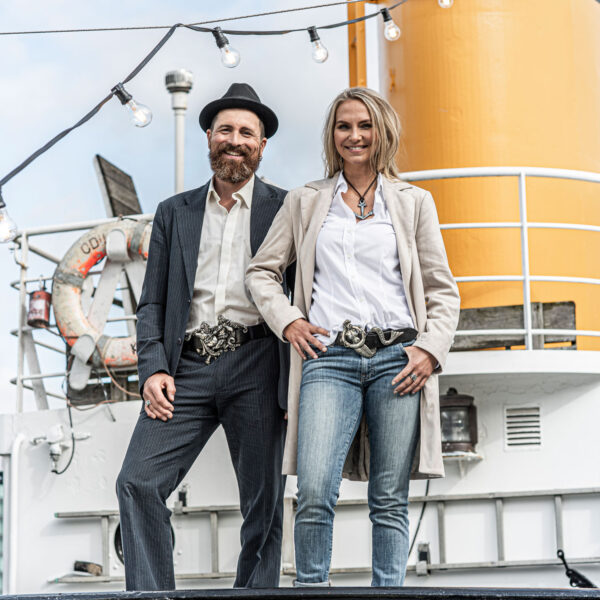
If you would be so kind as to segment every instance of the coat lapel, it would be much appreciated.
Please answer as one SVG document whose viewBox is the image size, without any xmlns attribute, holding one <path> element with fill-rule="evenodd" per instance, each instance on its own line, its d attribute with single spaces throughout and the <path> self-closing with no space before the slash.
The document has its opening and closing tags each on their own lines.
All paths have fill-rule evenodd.
<svg viewBox="0 0 600 600">
<path fill-rule="evenodd" d="M 301 214 L 304 237 L 299 251 L 300 259 L 297 263 L 302 265 L 301 270 L 302 288 L 304 292 L 304 300 L 306 312 L 310 309 L 311 303 L 314 274 L 316 244 L 319 233 L 331 206 L 335 184 L 337 180 L 337 175 L 333 177 L 318 183 L 322 185 L 315 193 L 306 194 L 301 200 Z"/>
<path fill-rule="evenodd" d="M 415 212 L 414 199 L 410 194 L 402 190 L 406 189 L 411 186 L 403 182 L 393 182 L 383 178 L 383 194 L 396 236 L 400 265 L 406 296 L 410 303 L 409 283 L 411 275 L 412 265 L 411 260 L 413 240 L 415 235 L 414 224 Z"/>
<path fill-rule="evenodd" d="M 251 255 L 255 255 L 263 241 L 276 214 L 282 204 L 272 197 L 270 189 L 257 177 L 255 177 L 250 218 L 250 233 Z"/>
<path fill-rule="evenodd" d="M 183 259 L 190 297 L 192 297 L 198 259 L 200 240 L 209 183 L 190 193 L 186 199 L 186 203 L 176 209 L 177 230 L 180 244 L 182 251 Z"/>
</svg>

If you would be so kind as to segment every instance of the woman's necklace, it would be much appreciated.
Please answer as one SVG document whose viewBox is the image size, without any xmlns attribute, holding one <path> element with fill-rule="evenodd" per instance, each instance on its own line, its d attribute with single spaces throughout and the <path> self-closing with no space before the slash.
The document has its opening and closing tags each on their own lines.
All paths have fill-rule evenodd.
<svg viewBox="0 0 600 600">
<path fill-rule="evenodd" d="M 360 210 L 360 215 L 355 212 L 354 213 L 356 217 L 361 220 L 364 220 L 374 215 L 374 211 L 372 210 L 365 214 L 365 209 L 367 205 L 365 197 L 378 178 L 378 174 L 375 177 L 363 193 L 361 194 L 356 188 L 349 180 L 344 173 L 344 177 L 349 186 L 358 194 L 359 198 L 358 207 Z"/>
</svg>

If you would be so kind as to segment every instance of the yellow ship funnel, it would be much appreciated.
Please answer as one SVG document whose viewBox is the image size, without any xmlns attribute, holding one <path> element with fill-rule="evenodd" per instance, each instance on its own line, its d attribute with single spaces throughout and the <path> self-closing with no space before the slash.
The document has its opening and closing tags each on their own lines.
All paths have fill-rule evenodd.
<svg viewBox="0 0 600 600">
<path fill-rule="evenodd" d="M 380 60 L 381 88 L 398 112 L 403 123 L 405 147 L 399 161 L 402 172 L 463 167 L 518 166 L 570 169 L 600 174 L 600 3 L 588 0 L 455 0 L 451 8 L 441 8 L 436 0 L 411 0 L 391 12 L 402 33 L 400 40 L 389 44 L 381 35 Z M 520 249 L 523 233 L 528 244 L 531 302 L 574 301 L 577 330 L 600 330 L 600 284 L 600 247 L 600 183 L 554 178 L 525 177 L 521 190 L 526 196 L 526 217 L 529 223 L 563 224 L 561 229 L 534 226 L 524 231 L 518 227 L 446 229 L 443 233 L 453 273 L 458 277 L 521 276 L 524 262 Z M 520 223 L 518 176 L 435 180 L 417 183 L 433 192 L 441 223 Z M 523 281 L 498 281 L 461 281 L 460 288 L 463 308 L 524 304 Z M 577 337 L 578 349 L 600 349 L 600 337 Z M 559 281 L 539 280 L 552 277 L 563 278 Z M 575 224 L 579 229 L 563 228 Z"/>
</svg>

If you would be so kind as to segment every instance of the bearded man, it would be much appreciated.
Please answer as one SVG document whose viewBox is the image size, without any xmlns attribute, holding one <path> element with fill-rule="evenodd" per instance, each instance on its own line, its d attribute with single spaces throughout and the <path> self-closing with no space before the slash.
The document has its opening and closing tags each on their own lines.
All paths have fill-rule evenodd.
<svg viewBox="0 0 600 600">
<path fill-rule="evenodd" d="M 200 188 L 171 197 L 158 205 L 154 219 L 145 279 L 137 313 L 137 342 L 139 383 L 144 402 L 117 483 L 127 590 L 175 590 L 170 514 L 165 502 L 182 480 L 218 425 L 223 425 L 238 483 L 243 521 L 235 587 L 277 587 L 279 583 L 284 479 L 281 474 L 289 355 L 264 323 L 244 284 L 245 269 L 264 238 L 286 192 L 255 177 L 267 140 L 277 131 L 278 119 L 248 84 L 233 84 L 223 97 L 208 104 L 200 113 L 200 124 L 207 135 L 213 178 Z"/>
</svg>

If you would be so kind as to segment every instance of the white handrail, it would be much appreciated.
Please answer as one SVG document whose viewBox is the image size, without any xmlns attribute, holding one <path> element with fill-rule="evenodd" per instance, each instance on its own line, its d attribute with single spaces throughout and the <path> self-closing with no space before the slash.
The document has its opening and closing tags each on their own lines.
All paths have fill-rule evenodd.
<svg viewBox="0 0 600 600">
<path fill-rule="evenodd" d="M 521 175 L 534 177 L 568 179 L 600 183 L 600 174 L 591 172 L 576 170 L 534 167 L 528 167 L 510 166 L 508 167 L 474 167 L 462 168 L 440 169 L 406 172 L 400 174 L 400 178 L 406 181 L 419 181 L 437 179 L 511 176 L 517 177 Z"/>
<path fill-rule="evenodd" d="M 457 223 L 441 224 L 439 228 L 443 230 L 460 229 L 469 229 L 488 228 L 492 229 L 501 228 L 521 228 L 521 222 L 475 222 L 473 223 Z M 581 224 L 546 223 L 538 222 L 530 222 L 526 225 L 529 229 L 533 228 L 546 229 L 555 229 L 576 230 L 596 232 L 600 232 L 600 226 Z"/>
<path fill-rule="evenodd" d="M 600 183 L 600 174 L 576 170 L 534 167 L 508 166 L 504 167 L 479 167 L 425 170 L 401 173 L 401 178 L 406 181 L 420 181 L 446 179 L 490 177 L 518 177 L 520 220 L 511 222 L 449 223 L 439 225 L 442 230 L 477 229 L 520 229 L 521 239 L 522 273 L 518 275 L 459 276 L 455 278 L 459 283 L 478 282 L 521 282 L 523 286 L 524 310 L 524 327 L 520 329 L 482 330 L 462 330 L 455 333 L 459 336 L 494 335 L 521 335 L 525 337 L 526 347 L 530 351 L 533 346 L 533 335 L 574 335 L 600 337 L 600 331 L 590 330 L 563 330 L 533 329 L 532 324 L 530 293 L 531 282 L 556 282 L 600 285 L 600 278 L 534 275 L 529 271 L 528 233 L 530 229 L 555 229 L 584 231 L 600 233 L 600 225 L 565 223 L 527 222 L 526 177 L 554 178 Z M 18 282 L 13 282 L 20 291 L 20 311 L 18 370 L 16 381 L 17 387 L 17 412 L 22 410 L 23 381 L 37 378 L 24 376 L 24 351 L 21 333 L 28 328 L 25 323 L 26 283 L 35 280 L 27 278 L 27 265 L 28 253 L 38 254 L 52 262 L 57 262 L 55 257 L 29 243 L 29 237 L 84 230 L 109 222 L 117 222 L 119 218 L 105 218 L 89 221 L 33 228 L 19 232 L 15 244 L 21 247 L 21 274 Z M 139 220 L 152 220 L 153 214 L 130 215 L 124 218 Z M 112 318 L 108 321 L 136 319 L 132 314 L 124 317 Z"/>
<path fill-rule="evenodd" d="M 533 228 L 544 229 L 557 229 L 587 231 L 600 233 L 600 226 L 583 224 L 527 222 L 526 177 L 555 178 L 600 183 L 600 174 L 577 170 L 531 167 L 507 166 L 509 167 L 481 167 L 440 169 L 406 172 L 399 176 L 406 181 L 419 181 L 462 178 L 497 177 L 518 177 L 519 208 L 520 220 L 516 222 L 453 223 L 440 225 L 441 230 L 476 229 L 519 228 L 521 233 L 521 247 L 522 269 L 521 275 L 478 276 L 461 276 L 454 278 L 459 282 L 521 281 L 523 286 L 524 322 L 524 330 L 499 330 L 457 331 L 457 335 L 487 335 L 491 334 L 506 335 L 518 332 L 525 337 L 526 350 L 533 350 L 533 335 L 540 331 L 532 328 L 531 283 L 536 281 L 577 283 L 596 285 L 600 285 L 600 279 L 593 278 L 558 276 L 541 276 L 531 275 L 529 265 L 529 252 L 528 231 Z M 600 336 L 600 331 L 586 330 L 551 330 L 564 333 L 596 337 Z M 541 333 L 549 334 L 550 330 L 542 330 Z"/>
<path fill-rule="evenodd" d="M 128 215 L 125 217 L 119 217 L 105 218 L 87 221 L 73 223 L 65 225 L 54 225 L 34 228 L 23 230 L 18 232 L 14 242 L 19 243 L 20 239 L 23 235 L 30 237 L 40 235 L 44 235 L 56 233 L 61 233 L 89 229 L 106 223 L 115 222 L 126 219 L 137 220 L 153 220 L 154 214 L 152 213 L 135 215 Z"/>
</svg>

